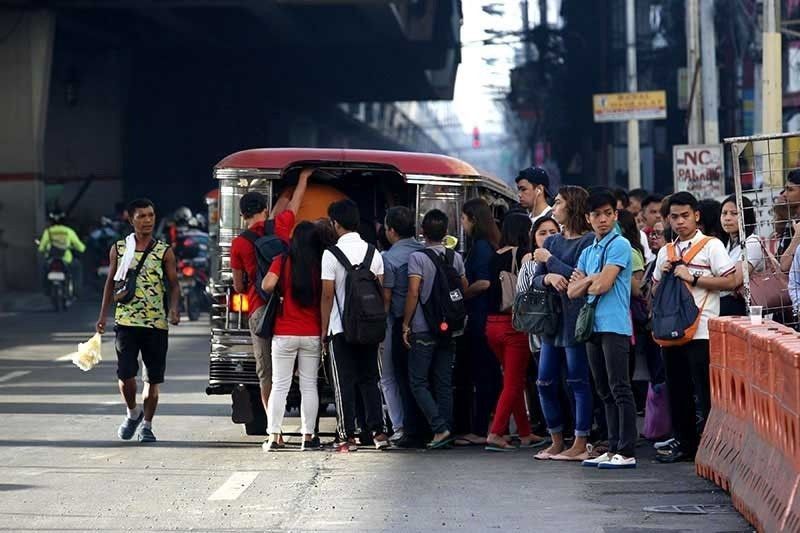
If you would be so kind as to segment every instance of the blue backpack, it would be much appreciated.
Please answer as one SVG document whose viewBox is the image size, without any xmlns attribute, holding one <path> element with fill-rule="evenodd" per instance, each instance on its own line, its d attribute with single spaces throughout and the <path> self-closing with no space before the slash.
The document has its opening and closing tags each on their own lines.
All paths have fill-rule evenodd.
<svg viewBox="0 0 800 533">
<path fill-rule="evenodd" d="M 265 234 L 261 236 L 249 229 L 239 235 L 249 241 L 255 248 L 257 260 L 257 271 L 255 280 L 246 280 L 250 283 L 255 283 L 256 290 L 260 297 L 265 301 L 269 301 L 271 295 L 267 293 L 261 288 L 263 279 L 268 273 L 273 260 L 277 257 L 288 252 L 288 247 L 286 243 L 274 233 L 274 221 L 270 220 L 265 223 Z"/>
<path fill-rule="evenodd" d="M 681 346 L 693 340 L 700 323 L 703 308 L 698 308 L 696 304 L 688 283 L 675 276 L 672 270 L 662 274 L 662 278 L 657 287 L 653 301 L 653 329 L 652 334 L 655 341 L 661 347 Z M 671 243 L 667 245 L 667 253 L 669 261 L 678 261 L 678 264 L 689 264 L 692 260 L 712 238 L 706 237 L 696 243 L 679 258 L 675 251 L 675 245 Z"/>
</svg>

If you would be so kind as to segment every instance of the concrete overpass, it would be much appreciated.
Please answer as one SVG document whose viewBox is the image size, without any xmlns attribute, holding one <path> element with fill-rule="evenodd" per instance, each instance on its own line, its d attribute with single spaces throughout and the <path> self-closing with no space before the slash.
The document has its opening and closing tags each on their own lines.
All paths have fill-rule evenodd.
<svg viewBox="0 0 800 533">
<path fill-rule="evenodd" d="M 205 191 L 212 187 L 210 168 L 226 153 L 252 146 L 297 146 L 429 149 L 433 146 L 423 135 L 394 135 L 386 120 L 361 120 L 345 102 L 370 102 L 379 113 L 393 113 L 393 101 L 451 98 L 460 54 L 460 0 L 10 0 L 0 10 L 0 289 L 33 287 L 37 282 L 33 241 L 43 227 L 47 208 L 55 202 L 66 207 L 89 176 L 92 182 L 73 213 L 88 221 L 112 210 L 114 202 L 137 195 L 150 195 L 164 212 L 181 204 L 198 205 Z"/>
</svg>

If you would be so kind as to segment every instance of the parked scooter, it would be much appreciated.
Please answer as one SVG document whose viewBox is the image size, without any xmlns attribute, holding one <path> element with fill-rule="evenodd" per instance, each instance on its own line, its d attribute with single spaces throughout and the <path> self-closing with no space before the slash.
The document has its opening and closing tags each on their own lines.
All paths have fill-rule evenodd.
<svg viewBox="0 0 800 533">
<path fill-rule="evenodd" d="M 208 270 L 209 256 L 208 251 L 209 237 L 207 233 L 193 227 L 179 233 L 174 244 L 174 249 L 178 263 L 178 276 L 182 294 L 183 309 L 191 321 L 197 321 L 201 313 L 210 309 L 210 304 L 206 292 L 208 280 Z"/>
</svg>

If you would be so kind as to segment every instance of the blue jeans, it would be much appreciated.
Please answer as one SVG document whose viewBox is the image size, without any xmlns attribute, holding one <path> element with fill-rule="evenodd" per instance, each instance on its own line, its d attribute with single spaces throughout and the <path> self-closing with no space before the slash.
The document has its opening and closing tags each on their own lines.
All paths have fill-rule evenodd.
<svg viewBox="0 0 800 533">
<path fill-rule="evenodd" d="M 567 347 L 558 347 L 543 341 L 541 345 L 537 385 L 544 415 L 550 434 L 563 432 L 562 413 L 562 407 L 559 401 L 559 388 L 561 384 L 561 376 L 562 360 L 566 355 L 567 371 L 567 382 L 575 399 L 575 436 L 584 437 L 590 434 L 592 419 L 592 396 L 589 379 L 589 364 L 584 344 Z"/>
</svg>

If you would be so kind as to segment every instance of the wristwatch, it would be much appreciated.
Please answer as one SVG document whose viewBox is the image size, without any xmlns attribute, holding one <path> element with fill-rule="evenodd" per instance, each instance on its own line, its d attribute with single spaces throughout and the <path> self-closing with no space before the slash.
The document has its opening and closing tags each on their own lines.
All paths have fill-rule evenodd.
<svg viewBox="0 0 800 533">
<path fill-rule="evenodd" d="M 693 280 L 691 284 L 692 287 L 696 287 L 699 279 L 700 279 L 700 276 L 696 274 L 693 275 Z"/>
</svg>

